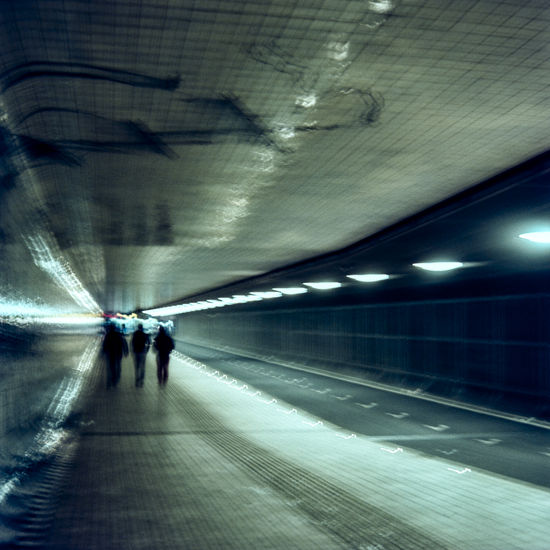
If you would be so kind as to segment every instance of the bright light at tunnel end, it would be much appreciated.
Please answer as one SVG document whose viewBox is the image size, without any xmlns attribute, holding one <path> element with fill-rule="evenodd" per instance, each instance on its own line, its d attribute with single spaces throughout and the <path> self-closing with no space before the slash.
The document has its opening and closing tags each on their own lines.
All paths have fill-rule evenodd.
<svg viewBox="0 0 550 550">
<path fill-rule="evenodd" d="M 425 270 L 435 272 L 443 272 L 452 270 L 460 268 L 465 265 L 461 262 L 453 261 L 441 261 L 437 262 L 426 262 L 414 263 L 413 266 Z"/>
</svg>

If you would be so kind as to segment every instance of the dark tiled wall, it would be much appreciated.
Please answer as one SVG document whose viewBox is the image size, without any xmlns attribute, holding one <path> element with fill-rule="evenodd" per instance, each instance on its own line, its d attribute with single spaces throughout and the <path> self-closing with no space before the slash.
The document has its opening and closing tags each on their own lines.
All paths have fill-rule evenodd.
<svg viewBox="0 0 550 550">
<path fill-rule="evenodd" d="M 236 312 L 228 310 L 213 314 L 194 314 L 183 316 L 179 319 L 178 336 L 183 339 L 231 349 L 258 356 L 271 356 L 279 360 L 345 372 L 385 382 L 490 405 L 544 412 L 550 391 L 550 330 L 547 320 L 550 309 L 550 295 L 536 294 L 372 304 L 352 306 Z"/>
</svg>

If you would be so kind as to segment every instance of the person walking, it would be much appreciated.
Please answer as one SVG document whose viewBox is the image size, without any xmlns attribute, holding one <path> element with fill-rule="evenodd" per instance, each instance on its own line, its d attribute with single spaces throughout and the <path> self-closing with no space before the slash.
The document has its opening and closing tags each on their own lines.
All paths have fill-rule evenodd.
<svg viewBox="0 0 550 550">
<path fill-rule="evenodd" d="M 126 340 L 121 333 L 117 331 L 114 324 L 109 324 L 102 345 L 102 350 L 106 357 L 107 367 L 107 387 L 116 387 L 120 379 L 121 371 L 121 365 L 122 357 L 128 355 L 128 346 Z"/>
<path fill-rule="evenodd" d="M 154 340 L 153 345 L 157 352 L 157 374 L 159 385 L 163 385 L 166 384 L 168 377 L 168 370 L 170 353 L 175 347 L 173 340 L 162 325 L 159 329 L 158 334 Z"/>
<path fill-rule="evenodd" d="M 148 334 L 144 332 L 142 324 L 140 322 L 136 331 L 133 333 L 131 341 L 131 348 L 134 356 L 135 376 L 135 387 L 143 387 L 144 382 L 146 358 L 150 345 L 150 338 Z"/>
</svg>

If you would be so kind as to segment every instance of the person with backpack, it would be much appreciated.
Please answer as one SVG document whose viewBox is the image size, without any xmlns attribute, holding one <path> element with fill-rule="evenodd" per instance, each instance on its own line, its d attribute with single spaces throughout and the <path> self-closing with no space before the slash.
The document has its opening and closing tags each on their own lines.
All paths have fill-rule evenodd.
<svg viewBox="0 0 550 550">
<path fill-rule="evenodd" d="M 122 357 L 128 355 L 128 346 L 124 337 L 116 328 L 114 324 L 109 324 L 102 344 L 102 349 L 107 361 L 107 386 L 108 388 L 117 386 L 121 375 L 121 365 Z"/>
<path fill-rule="evenodd" d="M 171 352 L 175 347 L 173 339 L 168 334 L 163 326 L 160 326 L 157 337 L 156 335 L 153 345 L 157 352 L 157 375 L 159 384 L 162 385 L 166 384 L 168 377 L 168 373 L 169 357 Z"/>
<path fill-rule="evenodd" d="M 144 332 L 142 323 L 139 323 L 137 330 L 132 334 L 131 346 L 134 357 L 135 375 L 135 387 L 143 387 L 144 383 L 146 358 L 150 345 L 150 338 L 148 334 Z"/>
</svg>

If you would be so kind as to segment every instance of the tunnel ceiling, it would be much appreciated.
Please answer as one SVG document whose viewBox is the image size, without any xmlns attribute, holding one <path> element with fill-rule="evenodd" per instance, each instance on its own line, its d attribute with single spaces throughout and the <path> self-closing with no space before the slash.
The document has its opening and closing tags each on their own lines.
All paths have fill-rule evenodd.
<svg viewBox="0 0 550 550">
<path fill-rule="evenodd" d="M 0 299 L 72 309 L 131 311 L 173 301 L 349 245 L 548 149 L 550 133 L 549 4 L 545 0 L 529 1 L 355 0 L 205 1 L 167 0 L 135 1 L 19 0 L 1 2 L 0 65 L 1 106 L 0 241 L 3 261 Z"/>
</svg>

